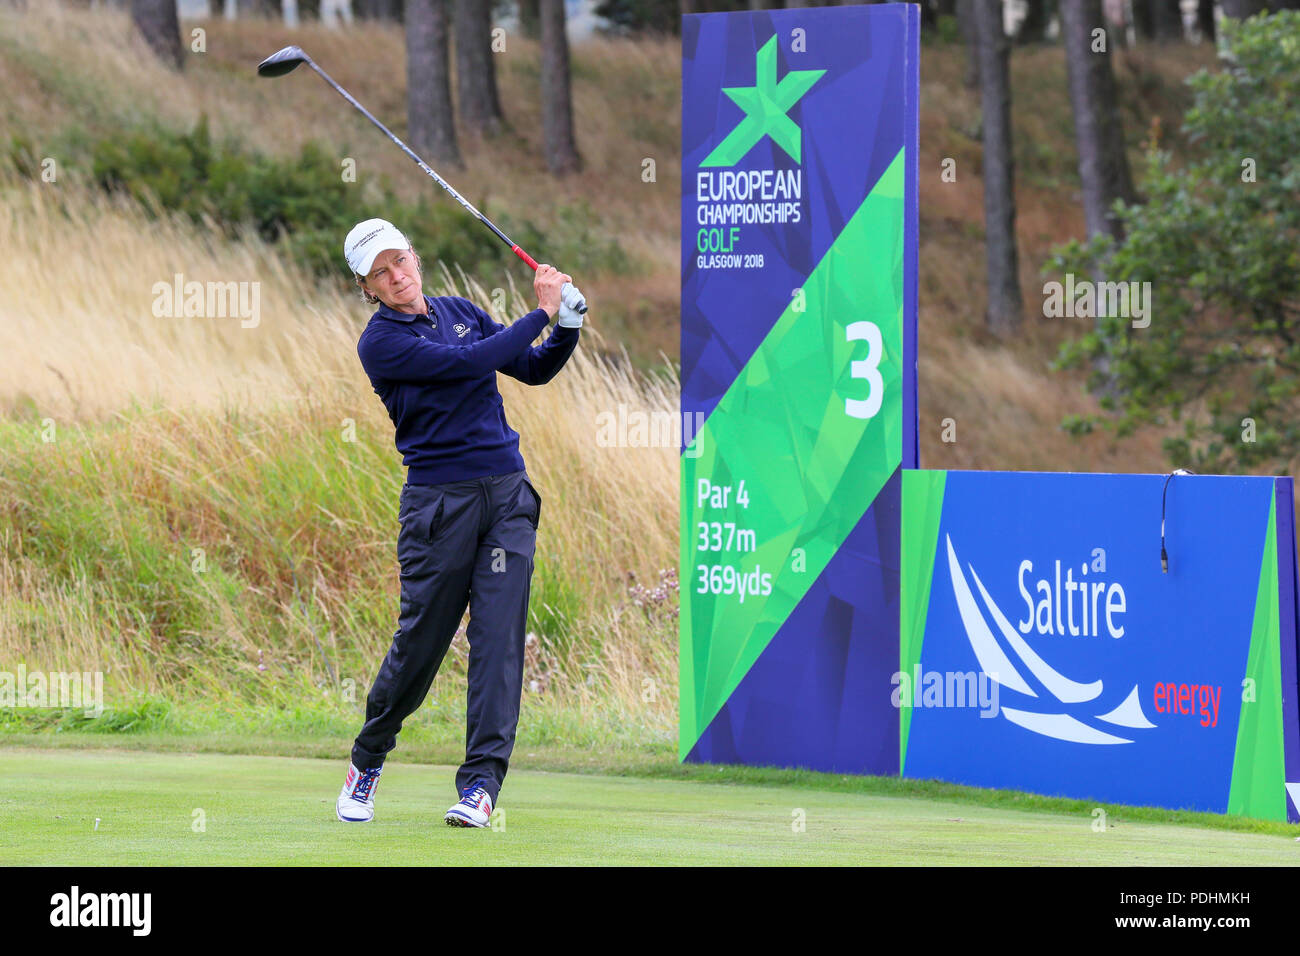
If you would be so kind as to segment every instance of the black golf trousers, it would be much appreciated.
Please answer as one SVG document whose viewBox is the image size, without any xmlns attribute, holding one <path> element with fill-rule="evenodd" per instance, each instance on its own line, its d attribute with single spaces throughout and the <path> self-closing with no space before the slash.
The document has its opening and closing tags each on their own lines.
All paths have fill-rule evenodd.
<svg viewBox="0 0 1300 956">
<path fill-rule="evenodd" d="M 466 757 L 455 778 L 458 791 L 476 783 L 487 788 L 495 806 L 514 745 L 521 701 L 526 623 L 541 499 L 524 470 L 438 485 L 404 485 L 400 496 L 398 551 L 401 584 L 399 619 L 393 641 L 367 697 L 365 723 L 354 744 L 351 760 L 359 770 L 382 766 L 386 754 L 393 749 L 403 721 L 423 703 L 468 605 L 470 611 L 466 743 Z"/>
</svg>

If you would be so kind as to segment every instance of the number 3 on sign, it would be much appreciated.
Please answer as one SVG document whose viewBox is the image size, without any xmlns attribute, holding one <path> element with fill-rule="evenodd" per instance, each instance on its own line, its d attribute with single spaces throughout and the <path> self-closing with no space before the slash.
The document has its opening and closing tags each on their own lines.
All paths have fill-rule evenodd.
<svg viewBox="0 0 1300 956">
<path fill-rule="evenodd" d="M 882 333 L 876 324 L 868 321 L 858 321 L 846 326 L 846 337 L 848 341 L 866 340 L 868 344 L 867 359 L 851 361 L 851 377 L 866 379 L 869 386 L 868 398 L 864 399 L 845 399 L 846 412 L 849 416 L 862 419 L 870 419 L 878 413 L 882 405 L 884 394 L 884 382 L 878 367 L 883 355 Z"/>
</svg>

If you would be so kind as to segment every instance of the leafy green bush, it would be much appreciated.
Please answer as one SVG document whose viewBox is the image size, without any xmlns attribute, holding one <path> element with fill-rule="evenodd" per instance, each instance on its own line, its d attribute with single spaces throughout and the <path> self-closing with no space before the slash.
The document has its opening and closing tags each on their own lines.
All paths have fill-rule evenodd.
<svg viewBox="0 0 1300 956">
<path fill-rule="evenodd" d="M 383 186 L 381 203 L 369 202 L 357 184 L 343 181 L 337 160 L 313 142 L 304 146 L 297 158 L 283 159 L 245 152 L 234 144 L 214 145 L 205 116 L 190 132 L 178 133 L 162 130 L 141 131 L 125 137 L 104 139 L 92 145 L 91 161 L 94 181 L 106 190 L 127 193 L 145 205 L 185 213 L 197 222 L 208 216 L 232 238 L 242 224 L 251 224 L 265 241 L 286 244 L 293 257 L 319 275 L 346 275 L 341 256 L 342 239 L 356 222 L 378 215 L 398 222 L 425 259 L 458 263 L 467 270 L 499 264 L 502 255 L 499 242 L 452 203 L 422 199 L 414 205 L 400 202 Z"/>
<path fill-rule="evenodd" d="M 598 271 L 625 275 L 640 272 L 642 267 L 628 255 L 617 241 L 600 237 L 594 226 L 600 217 L 585 198 L 574 203 L 557 205 L 553 214 L 554 218 L 544 232 L 527 221 L 508 229 L 500 223 L 514 241 L 541 261 L 547 261 L 566 271 L 580 270 L 584 276 Z"/>
<path fill-rule="evenodd" d="M 14 133 L 10 138 L 7 160 L 9 165 L 21 176 L 31 179 L 38 178 L 40 174 L 39 159 L 30 140 L 20 134 Z"/>
<path fill-rule="evenodd" d="M 1090 382 L 1108 416 L 1069 420 L 1066 427 L 1079 434 L 1100 423 L 1124 435 L 1143 425 L 1181 423 L 1181 434 L 1165 440 L 1165 450 L 1174 462 L 1204 472 L 1261 467 L 1288 472 L 1300 452 L 1300 109 L 1300 12 L 1286 11 L 1242 21 L 1225 21 L 1224 69 L 1198 72 L 1187 80 L 1195 98 L 1182 127 L 1189 140 L 1189 159 L 1181 168 L 1155 144 L 1148 150 L 1143 205 L 1116 205 L 1127 232 L 1120 244 L 1103 237 L 1088 243 L 1071 242 L 1055 250 L 1049 269 L 1119 282 L 1150 282 L 1149 327 L 1135 328 L 1122 316 L 1102 317 L 1093 331 L 1063 346 L 1060 365 L 1092 367 Z"/>
<path fill-rule="evenodd" d="M 355 223 L 375 216 L 397 223 L 429 265 L 439 260 L 471 272 L 500 269 L 513 260 L 497 239 L 430 182 L 429 195 L 412 204 L 398 199 L 386 183 L 378 184 L 379 202 L 373 200 L 376 190 L 343 181 L 337 158 L 315 143 L 307 143 L 296 158 L 282 159 L 244 151 L 236 143 L 214 144 L 205 116 L 187 133 L 154 128 L 95 142 L 88 147 L 93 180 L 105 190 L 128 194 L 148 208 L 184 213 L 199 223 L 206 217 L 233 239 L 243 225 L 252 225 L 264 240 L 285 246 L 291 257 L 314 273 L 351 283 L 341 256 L 343 238 Z M 598 218 L 586 200 L 558 207 L 544 231 L 527 221 L 497 215 L 495 222 L 524 248 L 563 268 L 626 273 L 637 268 L 616 240 L 601 238 L 593 228 Z M 31 144 L 15 136 L 9 147 L 9 165 L 21 175 L 34 179 L 41 173 Z"/>
</svg>

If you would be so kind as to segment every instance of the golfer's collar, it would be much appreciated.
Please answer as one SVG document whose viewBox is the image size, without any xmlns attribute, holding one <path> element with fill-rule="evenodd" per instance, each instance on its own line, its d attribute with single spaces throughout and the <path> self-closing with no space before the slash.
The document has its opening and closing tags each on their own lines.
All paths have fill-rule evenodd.
<svg viewBox="0 0 1300 956">
<path fill-rule="evenodd" d="M 434 314 L 433 300 L 429 295 L 423 294 L 429 309 L 426 314 L 405 313 L 392 309 L 385 303 L 381 302 L 376 314 L 382 317 L 408 323 L 420 318 L 432 321 Z"/>
</svg>

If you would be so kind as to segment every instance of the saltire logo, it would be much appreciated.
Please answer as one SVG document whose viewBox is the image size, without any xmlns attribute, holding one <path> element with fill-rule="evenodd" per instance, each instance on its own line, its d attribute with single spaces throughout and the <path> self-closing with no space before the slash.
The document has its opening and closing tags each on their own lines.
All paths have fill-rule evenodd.
<svg viewBox="0 0 1300 956">
<path fill-rule="evenodd" d="M 744 118 L 702 162 L 700 167 L 719 166 L 733 166 L 765 136 L 769 136 L 796 162 L 801 162 L 801 129 L 787 114 L 827 70 L 790 70 L 777 82 L 777 39 L 774 34 L 756 53 L 755 86 L 723 88 L 723 92 L 745 112 Z"/>
<path fill-rule="evenodd" d="M 1062 710 L 1056 711 L 1058 705 L 1076 705 L 1095 701 L 1103 691 L 1102 680 L 1080 683 L 1058 672 L 1031 648 L 991 597 L 972 564 L 966 566 L 983 603 L 983 611 L 964 574 L 949 535 L 945 535 L 950 576 L 957 607 L 969 642 L 981 669 L 1002 687 L 1041 701 L 1043 710 L 1023 710 L 1002 706 L 999 711 L 1010 721 L 1034 733 L 1070 742 L 1094 745 L 1132 744 L 1132 739 L 1098 728 Z M 1141 709 L 1139 689 L 1137 683 L 1119 707 L 1091 718 L 1116 727 L 1141 730 L 1155 728 Z M 1040 696 L 1005 651 L 990 627 L 985 611 L 1023 668 L 1038 681 L 1048 697 Z"/>
</svg>

